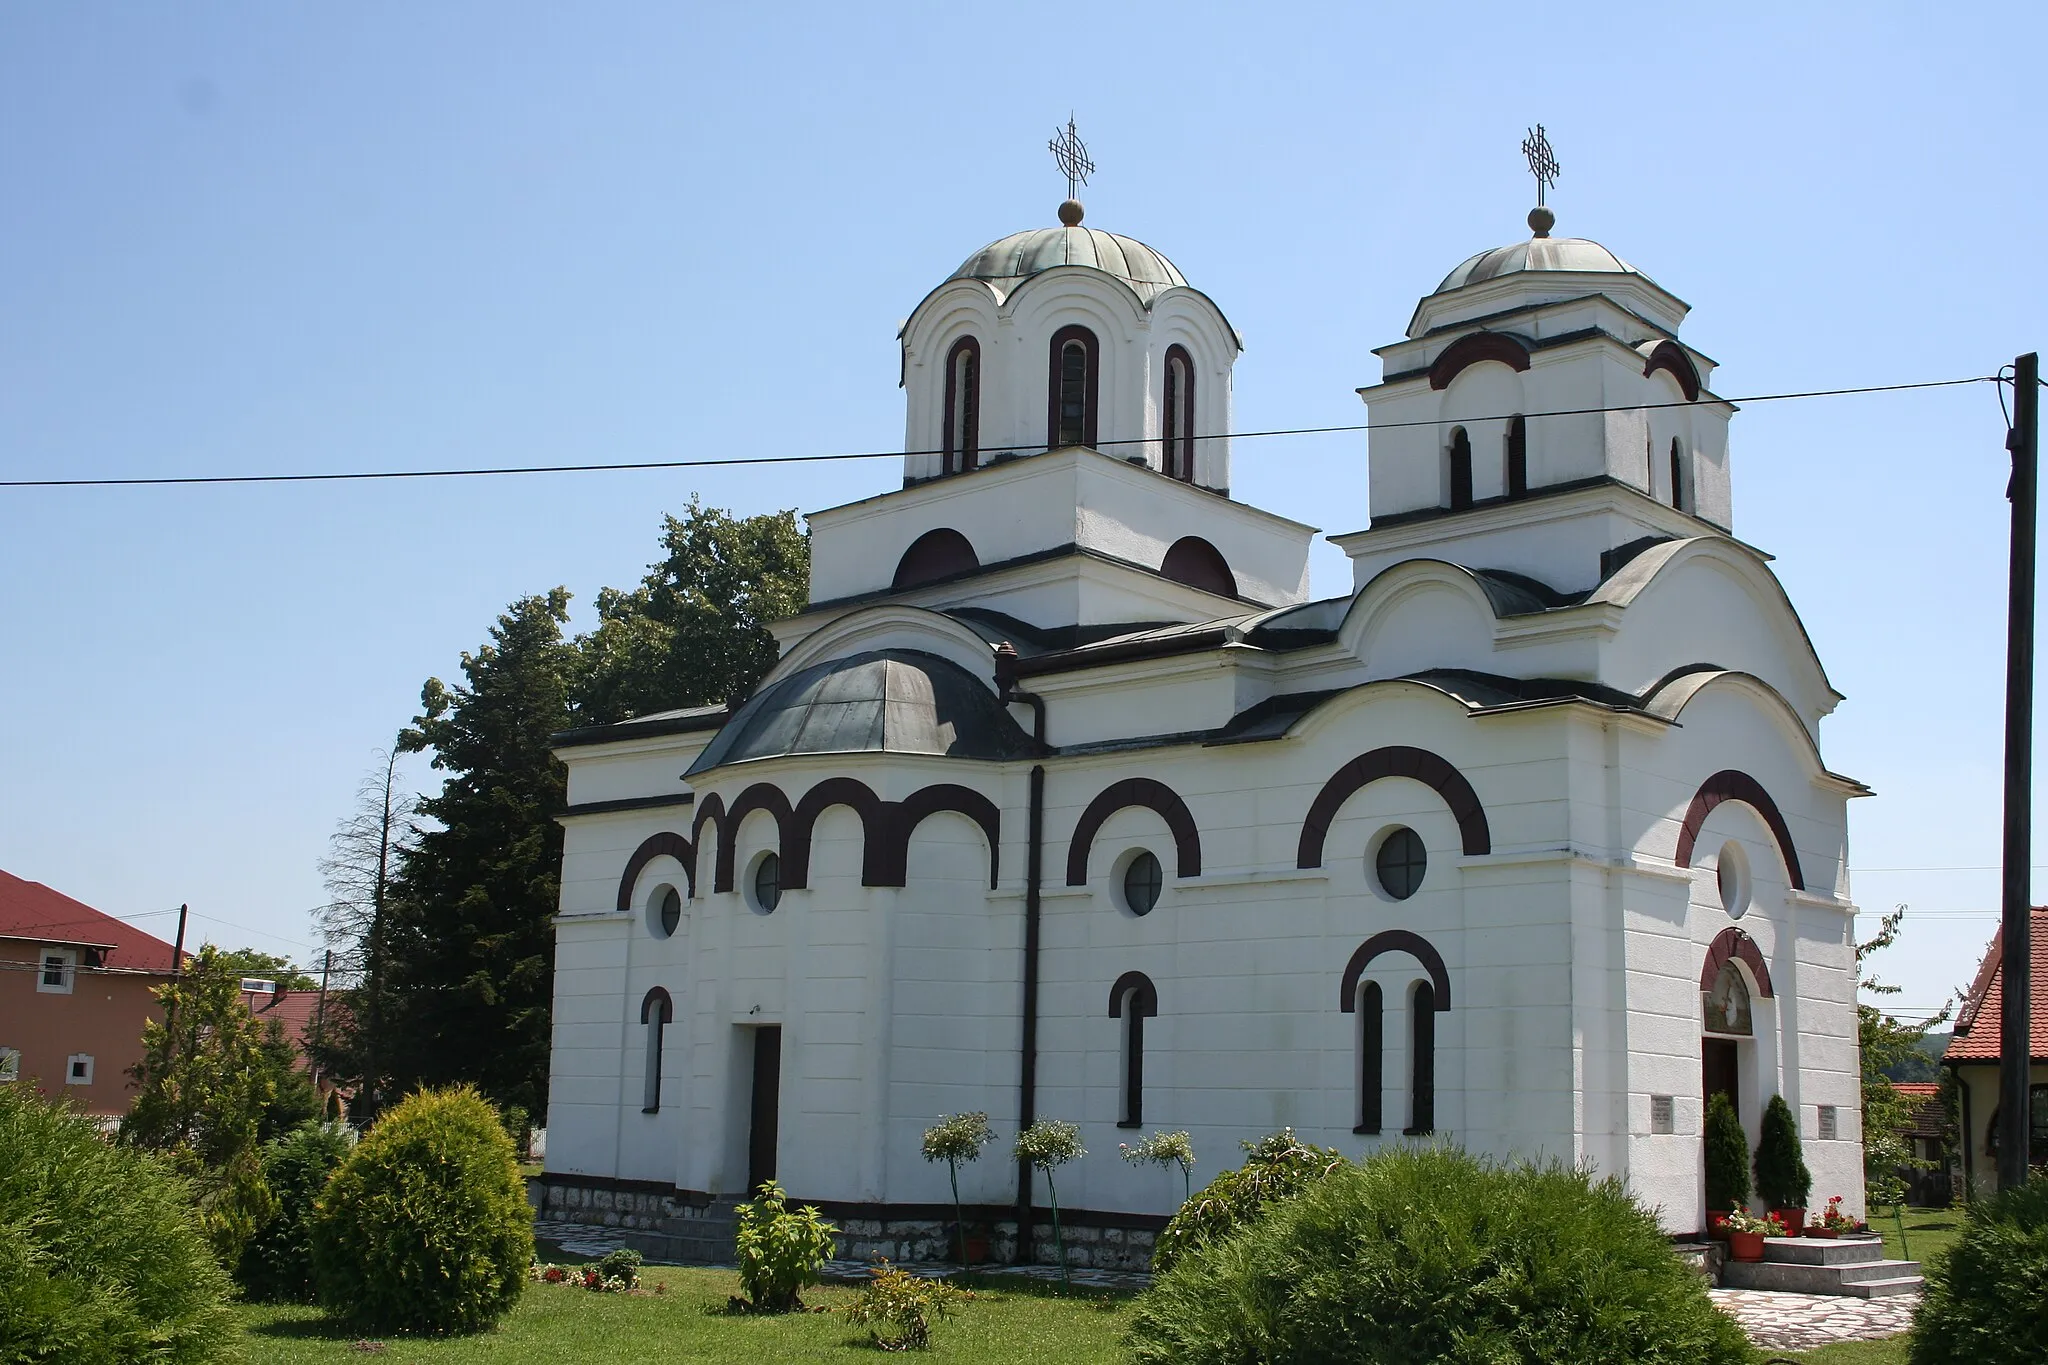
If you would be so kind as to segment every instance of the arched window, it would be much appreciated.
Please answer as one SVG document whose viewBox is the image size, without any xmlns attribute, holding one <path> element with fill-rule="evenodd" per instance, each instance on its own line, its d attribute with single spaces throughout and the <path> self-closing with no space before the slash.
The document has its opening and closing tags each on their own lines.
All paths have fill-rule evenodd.
<svg viewBox="0 0 2048 1365">
<path fill-rule="evenodd" d="M 1671 505 L 1678 510 L 1687 511 L 1687 502 L 1685 484 L 1685 464 L 1683 448 L 1679 438 L 1673 437 L 1669 452 Z"/>
<path fill-rule="evenodd" d="M 655 987 L 644 997 L 641 1012 L 641 1020 L 646 1029 L 643 1098 L 643 1112 L 651 1114 L 659 1111 L 661 1082 L 663 1033 L 665 1025 L 673 1021 L 673 1006 L 669 995 L 663 988 Z"/>
<path fill-rule="evenodd" d="M 1528 492 L 1526 423 L 1523 416 L 1517 415 L 1511 419 L 1506 436 L 1506 455 L 1505 482 L 1506 496 L 1511 499 L 1523 497 Z"/>
<path fill-rule="evenodd" d="M 1141 972 L 1131 971 L 1120 976 L 1112 987 L 1109 1002 L 1109 1016 L 1122 1019 L 1121 1062 L 1121 1092 L 1118 1127 L 1137 1128 L 1142 1125 L 1144 1019 L 1157 1016 L 1158 1004 L 1156 989 L 1150 979 Z"/>
<path fill-rule="evenodd" d="M 1049 448 L 1097 444 L 1098 348 L 1096 336 L 1086 327 L 1071 325 L 1055 331 L 1050 345 L 1048 441 Z"/>
<path fill-rule="evenodd" d="M 947 362 L 943 424 L 943 473 L 952 474 L 976 468 L 978 463 L 978 425 L 980 362 L 979 344 L 976 338 L 968 336 L 957 341 L 950 350 Z"/>
<path fill-rule="evenodd" d="M 1360 1134 L 1379 1134 L 1382 1128 L 1384 1022 L 1382 989 L 1377 983 L 1367 982 L 1360 987 L 1358 1002 L 1358 1076 L 1357 1121 L 1353 1132 Z"/>
<path fill-rule="evenodd" d="M 1415 983 L 1411 998 L 1411 1093 L 1410 1124 L 1405 1131 L 1407 1135 L 1424 1135 L 1434 1131 L 1434 1032 L 1435 994 L 1433 984 L 1426 980 Z"/>
<path fill-rule="evenodd" d="M 1454 511 L 1470 508 L 1473 503 L 1473 478 L 1472 451 L 1469 437 L 1464 427 L 1457 427 L 1452 430 L 1448 451 L 1449 493 L 1449 507 Z"/>
<path fill-rule="evenodd" d="M 1193 367 L 1188 354 L 1182 346 L 1175 345 L 1168 348 L 1165 363 L 1162 414 L 1162 450 L 1161 469 L 1167 476 L 1193 483 L 1195 476 L 1195 404 Z"/>
</svg>

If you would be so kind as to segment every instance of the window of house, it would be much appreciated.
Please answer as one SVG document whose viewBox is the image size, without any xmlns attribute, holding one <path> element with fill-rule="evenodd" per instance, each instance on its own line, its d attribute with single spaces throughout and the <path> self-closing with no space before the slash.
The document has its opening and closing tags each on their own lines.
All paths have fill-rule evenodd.
<svg viewBox="0 0 2048 1365">
<path fill-rule="evenodd" d="M 947 363 L 943 428 L 943 469 L 948 474 L 972 470 L 978 466 L 979 356 L 978 339 L 964 336 L 951 347 Z"/>
<path fill-rule="evenodd" d="M 1449 485 L 1449 507 L 1454 511 L 1470 508 L 1474 502 L 1472 452 L 1469 436 L 1463 427 L 1455 427 L 1452 432 L 1447 454 Z"/>
<path fill-rule="evenodd" d="M 1430 981 L 1420 981 L 1414 986 L 1411 998 L 1411 1047 L 1410 1070 L 1411 1090 L 1410 1123 L 1405 1133 L 1412 1136 L 1431 1133 L 1434 1129 L 1434 1032 L 1435 1015 L 1434 988 Z"/>
<path fill-rule="evenodd" d="M 2029 1166 L 2048 1165 L 2048 1084 L 2031 1086 L 2030 1093 Z M 1994 1108 L 1990 1119 L 1985 1150 L 1987 1156 L 1995 1158 L 1999 1150 L 2002 1106 Z"/>
<path fill-rule="evenodd" d="M 1682 443 L 1675 437 L 1671 440 L 1669 453 L 1671 505 L 1678 510 L 1687 510 L 1687 500 L 1685 486 L 1685 464 Z"/>
<path fill-rule="evenodd" d="M 1733 918 L 1739 918 L 1749 910 L 1751 902 L 1751 884 L 1747 857 L 1739 844 L 1731 840 L 1725 843 L 1716 861 L 1716 877 L 1717 887 L 1725 911 Z"/>
<path fill-rule="evenodd" d="M 683 910 L 681 894 L 676 887 L 671 885 L 660 888 L 656 896 L 654 923 L 657 936 L 663 938 L 671 937 L 679 928 Z"/>
<path fill-rule="evenodd" d="M 1512 499 L 1525 496 L 1528 490 L 1526 421 L 1522 415 L 1516 415 L 1511 419 L 1506 436 L 1505 481 L 1506 496 Z"/>
<path fill-rule="evenodd" d="M 1139 851 L 1128 859 L 1122 878 L 1123 905 L 1134 915 L 1143 916 L 1157 905 L 1163 886 L 1163 874 L 1161 865 L 1157 857 L 1148 851 Z"/>
<path fill-rule="evenodd" d="M 1048 443 L 1050 447 L 1097 444 L 1098 351 L 1095 335 L 1086 328 L 1076 325 L 1062 328 L 1052 337 L 1050 365 Z"/>
<path fill-rule="evenodd" d="M 1357 1119 L 1354 1130 L 1357 1134 L 1378 1134 L 1382 1130 L 1384 1041 L 1383 992 L 1378 983 L 1366 982 L 1361 985 L 1358 998 Z"/>
<path fill-rule="evenodd" d="M 88 1054 L 73 1054 L 67 1059 L 66 1072 L 66 1085 L 89 1085 L 93 1084 L 94 1058 Z"/>
<path fill-rule="evenodd" d="M 1112 987 L 1108 1014 L 1121 1021 L 1120 1066 L 1121 1076 L 1118 1127 L 1136 1128 L 1142 1125 L 1144 1038 L 1144 1020 L 1158 1013 L 1157 991 L 1149 978 L 1141 972 L 1131 971 L 1120 976 Z"/>
<path fill-rule="evenodd" d="M 1399 827 L 1390 832 L 1381 842 L 1373 858 L 1375 876 L 1382 890 L 1394 900 L 1406 900 L 1420 888 L 1427 869 L 1427 854 L 1420 836 L 1407 827 Z"/>
<path fill-rule="evenodd" d="M 73 990 L 79 954 L 74 949 L 46 948 L 41 951 L 37 982 L 37 992 L 70 994 Z"/>
<path fill-rule="evenodd" d="M 1193 368 L 1187 352 L 1178 345 L 1169 348 L 1166 356 L 1162 413 L 1162 471 L 1174 478 L 1189 482 L 1195 479 L 1195 455 L 1194 420 L 1195 404 Z"/>
<path fill-rule="evenodd" d="M 762 854 L 755 864 L 751 885 L 753 908 L 763 914 L 770 914 L 778 907 L 781 893 L 779 855 L 769 852 Z"/>
<path fill-rule="evenodd" d="M 665 1025 L 673 1020 L 673 1002 L 664 988 L 655 987 L 642 999 L 641 1018 L 646 1031 L 645 1044 L 645 1069 L 643 1087 L 643 1113 L 657 1113 L 660 1107 L 663 1035 Z"/>
<path fill-rule="evenodd" d="M 21 1053 L 16 1049 L 0 1046 L 0 1083 L 11 1083 L 19 1080 L 21 1072 Z"/>
</svg>

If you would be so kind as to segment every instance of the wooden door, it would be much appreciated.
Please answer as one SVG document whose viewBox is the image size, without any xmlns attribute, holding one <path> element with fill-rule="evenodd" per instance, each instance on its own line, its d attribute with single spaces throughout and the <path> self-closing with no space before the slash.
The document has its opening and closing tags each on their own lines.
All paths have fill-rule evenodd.
<svg viewBox="0 0 2048 1365">
<path fill-rule="evenodd" d="M 757 1192 L 760 1185 L 776 1177 L 776 1153 L 779 1116 L 780 1026 L 762 1026 L 754 1030 L 753 1069 L 748 1159 L 749 1163 L 748 1192 L 750 1196 Z"/>
<path fill-rule="evenodd" d="M 1738 1044 L 1732 1040 L 1711 1037 L 1703 1039 L 1702 1057 L 1703 1067 L 1703 1103 L 1717 1093 L 1727 1094 L 1739 1117 L 1741 1112 L 1738 1090 Z"/>
</svg>

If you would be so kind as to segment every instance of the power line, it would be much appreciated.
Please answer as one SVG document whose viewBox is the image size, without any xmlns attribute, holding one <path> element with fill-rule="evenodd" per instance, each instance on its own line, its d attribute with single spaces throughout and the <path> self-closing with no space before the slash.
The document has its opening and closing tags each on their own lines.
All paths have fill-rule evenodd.
<svg viewBox="0 0 2048 1365">
<path fill-rule="evenodd" d="M 660 460 L 574 464 L 280 474 L 204 475 L 0 480 L 0 488 L 134 487 L 374 481 L 544 474 L 614 472 L 814 463 L 946 455 L 947 451 L 932 449 L 719 457 L 693 460 Z M 1698 406 L 1695 401 L 1602 406 L 1539 412 L 1249 431 L 1192 438 L 1211 441 L 1351 433 L 1506 420 L 1593 415 Z M 1711 399 L 1729 405 L 1894 392 L 1997 382 L 1997 375 Z M 1157 444 L 1156 436 L 1096 442 L 1095 447 Z M 985 453 L 996 456 L 1035 453 L 1039 447 Z"/>
</svg>

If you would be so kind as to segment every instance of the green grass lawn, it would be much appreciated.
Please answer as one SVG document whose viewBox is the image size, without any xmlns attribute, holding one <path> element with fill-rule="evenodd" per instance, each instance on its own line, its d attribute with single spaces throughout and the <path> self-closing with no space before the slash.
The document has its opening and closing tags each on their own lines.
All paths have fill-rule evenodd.
<svg viewBox="0 0 2048 1365">
<path fill-rule="evenodd" d="M 1908 1340 L 1905 1335 L 1881 1340 L 1835 1345 L 1808 1352 L 1769 1352 L 1768 1355 L 1781 1355 L 1802 1365 L 1906 1365 Z"/>
<path fill-rule="evenodd" d="M 454 1365 L 573 1361 L 590 1365 L 704 1362 L 768 1364 L 783 1362 L 874 1361 L 891 1358 L 867 1345 L 864 1330 L 849 1326 L 836 1310 L 774 1317 L 731 1316 L 723 1312 L 728 1297 L 738 1292 L 734 1272 L 654 1266 L 641 1272 L 644 1288 L 666 1285 L 664 1294 L 598 1295 L 574 1288 L 531 1284 L 515 1311 L 496 1330 L 476 1336 L 440 1339 L 390 1337 L 376 1356 L 384 1361 Z M 1129 1306 L 1128 1297 L 986 1280 L 972 1285 L 977 1298 L 934 1329 L 933 1349 L 922 1358 L 994 1364 L 1037 1359 L 1068 1365 L 1105 1365 L 1122 1359 L 1120 1340 Z M 364 1358 L 357 1333 L 334 1326 L 314 1307 L 247 1307 L 241 1310 L 248 1334 L 246 1356 L 269 1365 L 355 1364 Z M 807 1291 L 805 1304 L 837 1310 L 851 1300 L 855 1289 L 835 1285 Z"/>
<path fill-rule="evenodd" d="M 1900 1235 L 1901 1220 L 1888 1209 L 1874 1211 L 1868 1221 L 1873 1231 L 1882 1234 L 1888 1258 L 1911 1259 L 1927 1264 L 1944 1255 L 1959 1233 L 1964 1219 L 1963 1208 L 1933 1209 L 1908 1207 L 1903 1212 L 1905 1239 L 1902 1247 Z"/>
</svg>

